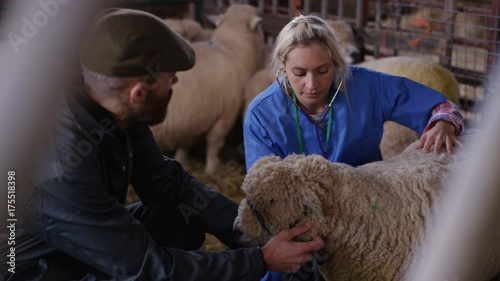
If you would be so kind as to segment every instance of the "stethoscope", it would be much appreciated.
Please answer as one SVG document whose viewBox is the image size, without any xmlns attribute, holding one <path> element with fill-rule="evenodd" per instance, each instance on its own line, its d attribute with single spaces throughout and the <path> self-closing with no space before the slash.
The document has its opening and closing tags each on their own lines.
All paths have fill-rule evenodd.
<svg viewBox="0 0 500 281">
<path fill-rule="evenodd" d="M 333 113 L 333 109 L 331 110 L 334 101 L 342 86 L 343 80 L 341 80 L 336 90 L 332 95 L 331 89 L 329 97 L 330 101 L 325 110 L 322 117 L 318 121 L 311 120 L 310 116 L 306 113 L 307 118 L 315 127 L 315 132 L 317 140 L 322 151 L 324 157 L 326 157 L 327 149 L 331 133 L 331 124 Z M 299 109 L 304 110 L 298 105 L 295 91 L 291 89 L 292 93 L 292 97 L 289 96 L 287 91 L 285 87 L 279 79 L 279 75 L 283 68 L 282 68 L 277 71 L 275 76 L 278 84 L 283 91 L 286 97 L 291 101 L 294 106 L 294 118 L 296 126 L 296 130 L 297 138 L 299 146 L 299 153 L 304 154 L 302 135 L 298 114 Z M 326 137 L 326 142 L 324 146 L 322 144 L 319 133 L 318 127 L 325 119 L 328 114 L 327 130 Z"/>
</svg>

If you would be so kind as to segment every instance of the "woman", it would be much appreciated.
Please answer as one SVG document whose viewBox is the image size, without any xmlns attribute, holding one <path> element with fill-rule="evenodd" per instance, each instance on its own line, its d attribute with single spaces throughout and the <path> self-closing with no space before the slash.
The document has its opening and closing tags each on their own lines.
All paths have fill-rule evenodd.
<svg viewBox="0 0 500 281">
<path fill-rule="evenodd" d="M 247 170 L 251 168 L 252 164 L 262 156 L 275 155 L 282 157 L 295 153 L 318 154 L 333 162 L 341 162 L 356 166 L 382 159 L 379 147 L 383 132 L 384 121 L 390 120 L 410 128 L 421 135 L 417 148 L 427 153 L 432 149 L 437 154 L 444 145 L 450 154 L 454 145 L 462 146 L 457 137 L 463 130 L 463 119 L 457 107 L 439 92 L 405 78 L 393 76 L 353 66 L 347 64 L 336 41 L 334 31 L 319 16 L 300 16 L 295 18 L 282 29 L 277 38 L 271 65 L 277 70 L 277 81 L 261 93 L 250 103 L 244 122 L 244 139 Z"/>
</svg>

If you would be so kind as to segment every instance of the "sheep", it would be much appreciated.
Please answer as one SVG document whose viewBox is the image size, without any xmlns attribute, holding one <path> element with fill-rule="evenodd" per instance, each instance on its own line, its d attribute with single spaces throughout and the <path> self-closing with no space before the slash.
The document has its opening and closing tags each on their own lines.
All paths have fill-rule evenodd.
<svg viewBox="0 0 500 281">
<path fill-rule="evenodd" d="M 344 57 L 349 64 L 353 62 L 352 54 L 359 52 L 359 51 L 352 27 L 345 21 L 341 20 L 332 20 L 326 19 L 325 21 L 333 30 L 335 34 L 338 43 L 344 55 Z"/>
<path fill-rule="evenodd" d="M 251 78 L 246 82 L 243 92 L 244 106 L 242 114 L 243 118 L 246 116 L 248 106 L 253 99 L 260 93 L 272 84 L 275 79 L 275 75 L 273 74 L 271 70 L 266 68 L 267 69 L 262 69 L 253 74 Z"/>
<path fill-rule="evenodd" d="M 260 70 L 267 69 L 271 62 L 272 53 L 274 48 L 274 45 L 270 44 L 266 44 L 262 46 L 260 52 L 259 51 L 260 61 L 258 68 Z"/>
<path fill-rule="evenodd" d="M 188 148 L 205 136 L 206 144 L 206 158 L 205 173 L 210 174 L 215 172 L 219 163 L 218 153 L 223 146 L 226 138 L 241 111 L 243 101 L 242 96 L 244 84 L 257 69 L 257 65 L 259 61 L 258 51 L 263 43 L 263 33 L 261 23 L 261 18 L 257 16 L 257 9 L 249 5 L 240 4 L 229 7 L 222 17 L 210 41 L 204 42 L 196 42 L 192 44 L 196 55 L 196 62 L 193 68 L 187 71 L 177 73 L 179 80 L 172 88 L 174 92 L 169 107 L 169 116 L 161 123 L 152 127 L 153 134 L 162 150 L 177 150 L 174 158 L 182 163 L 186 160 Z"/>
<path fill-rule="evenodd" d="M 167 25 L 186 39 L 191 42 L 204 41 L 209 41 L 213 33 L 213 29 L 205 29 L 196 21 L 192 19 L 187 18 L 183 19 L 173 19 L 167 18 L 163 20 Z"/>
<path fill-rule="evenodd" d="M 406 276 L 417 263 L 419 258 L 426 258 L 421 250 L 428 231 L 432 229 L 431 213 L 444 206 L 445 202 L 440 196 L 442 186 L 457 164 L 466 160 L 465 150 L 458 150 L 455 154 L 439 153 L 424 153 L 416 148 L 415 142 L 402 153 L 390 159 L 354 167 L 341 163 L 332 163 L 318 155 L 291 155 L 283 159 L 276 156 L 263 157 L 252 166 L 245 178 L 242 187 L 247 197 L 241 201 L 233 231 L 239 235 L 238 242 L 248 246 L 262 245 L 282 230 L 309 221 L 313 225 L 309 232 L 298 237 L 297 241 L 307 241 L 318 235 L 325 241 L 325 250 L 330 254 L 319 270 L 327 280 L 352 281 L 408 280 Z M 500 272 L 500 232 L 497 231 L 488 261 L 483 264 L 482 273 L 475 281 L 489 280 Z"/>
<path fill-rule="evenodd" d="M 407 56 L 400 56 L 396 57 L 390 57 L 367 61 L 357 65 L 363 67 L 382 72 L 405 77 L 425 85 L 438 91 L 446 95 L 448 99 L 456 104 L 459 104 L 459 83 L 451 72 L 437 63 L 427 59 Z M 380 147 L 383 159 L 387 159 L 401 152 L 411 143 L 420 137 L 415 131 L 391 121 L 384 123 L 384 131 Z"/>
<path fill-rule="evenodd" d="M 268 68 L 271 57 L 273 45 L 266 45 L 261 51 L 261 58 L 262 58 L 260 70 L 253 74 L 253 75 L 248 81 L 245 86 L 243 95 L 244 103 L 243 116 L 245 116 L 248 105 L 258 94 L 264 90 L 275 81 L 275 74 Z M 357 47 L 353 32 L 349 24 L 342 20 L 331 20 L 327 19 L 326 21 L 332 28 L 336 34 L 338 42 L 344 54 L 345 59 L 350 63 L 353 61 L 351 55 L 359 51 Z"/>
</svg>

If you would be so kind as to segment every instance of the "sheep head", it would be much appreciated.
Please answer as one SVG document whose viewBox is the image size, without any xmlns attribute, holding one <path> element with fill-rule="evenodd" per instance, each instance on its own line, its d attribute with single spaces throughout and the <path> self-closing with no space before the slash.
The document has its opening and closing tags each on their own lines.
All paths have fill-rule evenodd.
<svg viewBox="0 0 500 281">
<path fill-rule="evenodd" d="M 258 10 L 253 6 L 246 4 L 234 4 L 229 7 L 224 14 L 215 16 L 208 17 L 216 27 L 211 38 L 212 41 L 217 42 L 226 42 L 230 46 L 238 46 L 238 49 L 248 50 L 246 48 L 251 48 L 253 50 L 259 50 L 264 43 L 264 33 L 262 25 L 262 18 L 258 16 Z M 252 69 L 252 73 L 256 71 L 256 69 Z"/>
<path fill-rule="evenodd" d="M 353 30 L 347 22 L 343 20 L 332 20 L 326 19 L 326 23 L 334 30 L 337 41 L 348 63 L 353 63 L 353 59 L 352 55 L 359 53 L 359 49 L 358 49 Z"/>
<path fill-rule="evenodd" d="M 228 8 L 226 12 L 222 15 L 208 15 L 207 18 L 214 26 L 219 27 L 223 24 L 227 22 L 228 25 L 233 25 L 237 23 L 243 22 L 247 24 L 249 29 L 253 31 L 257 30 L 258 27 L 262 21 L 262 18 L 257 15 L 257 9 L 251 5 L 241 4 L 234 4 Z"/>
<path fill-rule="evenodd" d="M 302 241 L 310 240 L 314 235 L 326 236 L 324 225 L 326 221 L 324 213 L 322 200 L 326 197 L 325 188 L 333 184 L 331 162 L 318 155 L 309 156 L 299 155 L 290 155 L 284 159 L 274 156 L 263 157 L 252 166 L 243 183 L 242 188 L 247 197 L 243 199 L 239 207 L 239 212 L 234 224 L 234 230 L 239 236 L 239 242 L 245 245 L 252 246 L 266 243 L 272 237 L 281 231 L 309 221 L 313 224 L 313 228 L 307 233 L 296 238 Z"/>
</svg>

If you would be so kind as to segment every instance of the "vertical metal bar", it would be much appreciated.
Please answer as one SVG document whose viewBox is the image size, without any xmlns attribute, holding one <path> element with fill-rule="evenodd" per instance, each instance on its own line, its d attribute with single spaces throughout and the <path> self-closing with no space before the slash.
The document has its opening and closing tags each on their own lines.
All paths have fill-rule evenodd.
<svg viewBox="0 0 500 281">
<path fill-rule="evenodd" d="M 223 9 L 224 5 L 223 0 L 217 0 L 216 2 L 216 6 L 218 10 L 219 9 L 223 10 L 224 8 Z"/>
<path fill-rule="evenodd" d="M 264 13 L 264 0 L 258 0 L 258 11 L 260 15 L 263 15 Z"/>
<path fill-rule="evenodd" d="M 326 16 L 328 13 L 328 1 L 326 0 L 321 0 L 321 14 L 320 12 L 321 17 L 326 18 Z"/>
<path fill-rule="evenodd" d="M 381 0 L 377 0 L 376 3 L 376 22 L 375 27 L 376 33 L 379 37 L 382 31 L 381 28 Z M 379 56 L 380 48 L 378 44 L 375 45 L 374 54 L 373 53 L 375 59 L 376 58 Z M 367 15 L 367 13 L 365 13 L 364 17 L 368 16 Z"/>
<path fill-rule="evenodd" d="M 396 26 L 395 28 L 396 32 L 396 36 L 401 30 L 401 9 L 397 9 L 396 22 Z M 394 44 L 393 51 L 393 56 L 398 56 L 399 54 L 399 48 L 400 42 L 397 43 L 399 44 Z M 390 36 L 390 35 L 386 33 L 386 38 Z M 395 35 L 394 37 L 396 37 Z"/>
<path fill-rule="evenodd" d="M 310 14 L 311 9 L 310 11 L 311 0 L 305 0 L 304 3 L 304 8 L 303 6 L 304 12 L 306 15 Z"/>
<path fill-rule="evenodd" d="M 357 31 L 360 32 L 364 32 L 366 29 L 368 15 L 367 14 L 367 10 L 369 0 L 357 0 L 356 3 L 356 10 L 355 21 L 354 25 Z M 363 61 L 365 60 L 366 48 L 366 38 L 364 38 L 364 35 L 358 34 L 355 35 L 357 36 L 356 41 L 361 44 L 360 49 L 361 60 Z M 352 1 L 354 0 L 350 0 L 348 1 Z"/>
<path fill-rule="evenodd" d="M 368 21 L 368 4 L 369 0 L 357 0 L 356 9 L 356 22 L 355 26 L 358 28 L 365 27 Z"/>
<path fill-rule="evenodd" d="M 338 18 L 341 19 L 343 18 L 344 3 L 343 3 L 344 1 L 342 0 L 338 0 Z"/>
<path fill-rule="evenodd" d="M 295 1 L 293 0 L 288 0 L 288 14 L 290 18 L 295 16 Z"/>
<path fill-rule="evenodd" d="M 453 51 L 454 39 L 454 30 L 456 23 L 457 9 L 457 5 L 456 0 L 446 0 L 444 4 L 444 19 L 446 20 L 445 33 L 444 35 L 446 39 L 445 53 L 444 56 L 440 56 L 440 64 L 448 67 L 451 66 L 451 60 Z"/>
<path fill-rule="evenodd" d="M 500 0 L 492 0 L 492 8 L 490 11 L 490 16 L 488 25 L 490 29 L 489 34 L 489 39 L 487 51 L 488 52 L 487 61 L 487 70 L 486 68 L 487 73 L 491 73 L 491 68 L 499 61 L 495 61 L 495 57 L 500 49 L 499 43 L 498 41 L 500 37 Z"/>
<path fill-rule="evenodd" d="M 278 6 L 278 0 L 272 0 L 272 14 L 275 15 L 277 14 Z"/>
<path fill-rule="evenodd" d="M 198 0 L 194 2 L 195 6 L 195 20 L 199 22 L 200 23 L 202 23 L 202 19 L 203 5 L 203 0 Z"/>
</svg>

